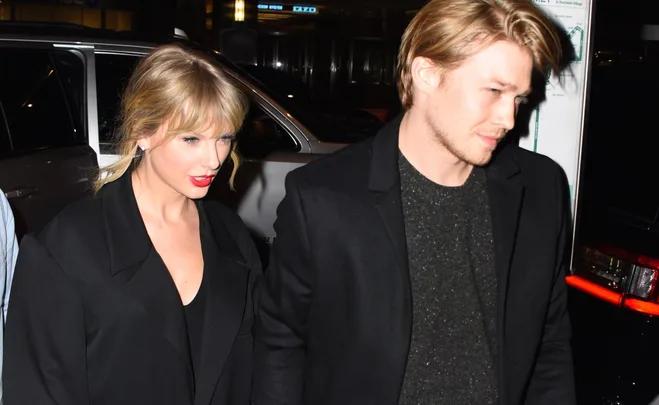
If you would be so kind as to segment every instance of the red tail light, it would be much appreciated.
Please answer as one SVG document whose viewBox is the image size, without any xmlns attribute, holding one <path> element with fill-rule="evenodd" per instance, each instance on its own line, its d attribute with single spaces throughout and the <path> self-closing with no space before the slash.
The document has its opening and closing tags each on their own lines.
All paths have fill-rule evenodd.
<svg viewBox="0 0 659 405">
<path fill-rule="evenodd" d="M 588 247 L 581 248 L 575 261 L 576 269 L 575 274 L 566 278 L 567 283 L 571 286 L 610 303 L 651 315 L 659 315 L 659 294 L 657 294 L 657 287 L 659 276 L 659 260 L 645 256 L 631 254 L 625 251 L 614 247 L 607 246 L 595 249 Z"/>
</svg>

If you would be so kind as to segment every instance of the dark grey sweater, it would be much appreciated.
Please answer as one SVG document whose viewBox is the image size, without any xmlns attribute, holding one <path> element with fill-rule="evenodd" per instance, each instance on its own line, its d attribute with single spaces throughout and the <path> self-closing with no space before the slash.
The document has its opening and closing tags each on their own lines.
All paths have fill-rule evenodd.
<svg viewBox="0 0 659 405">
<path fill-rule="evenodd" d="M 432 182 L 419 173 L 401 154 L 399 160 L 401 188 L 413 302 L 412 339 L 400 401 L 401 405 L 431 404 L 472 405 L 497 404 L 496 347 L 496 277 L 494 263 L 494 251 L 484 169 L 475 168 L 465 184 L 459 187 L 444 187 Z"/>
</svg>

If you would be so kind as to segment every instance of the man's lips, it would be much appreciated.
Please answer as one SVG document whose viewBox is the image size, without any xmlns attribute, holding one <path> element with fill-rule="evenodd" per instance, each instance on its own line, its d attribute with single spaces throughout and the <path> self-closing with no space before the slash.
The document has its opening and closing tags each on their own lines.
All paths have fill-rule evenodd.
<svg viewBox="0 0 659 405">
<path fill-rule="evenodd" d="M 497 136 L 493 136 L 479 135 L 479 136 L 484 142 L 487 146 L 492 148 L 496 148 L 496 147 L 502 138 L 502 137 Z"/>
</svg>

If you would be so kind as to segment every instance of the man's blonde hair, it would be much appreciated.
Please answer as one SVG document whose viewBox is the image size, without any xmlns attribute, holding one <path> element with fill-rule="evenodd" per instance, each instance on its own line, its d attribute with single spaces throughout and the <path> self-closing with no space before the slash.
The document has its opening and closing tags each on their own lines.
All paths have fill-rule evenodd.
<svg viewBox="0 0 659 405">
<path fill-rule="evenodd" d="M 561 54 L 561 43 L 553 22 L 530 0 L 430 0 L 415 16 L 405 31 L 400 47 L 397 70 L 397 82 L 399 94 L 404 110 L 409 109 L 413 103 L 413 92 L 411 66 L 415 57 L 426 57 L 443 69 L 450 70 L 456 67 L 468 57 L 478 52 L 481 47 L 502 40 L 512 41 L 529 50 L 533 58 L 535 67 L 543 72 L 548 68 L 558 73 Z"/>
<path fill-rule="evenodd" d="M 157 47 L 139 63 L 130 78 L 122 97 L 119 127 L 116 136 L 117 148 L 120 160 L 100 170 L 94 183 L 95 191 L 125 174 L 131 166 L 139 164 L 142 154 L 137 145 L 139 139 L 154 134 L 163 124 L 167 123 L 167 132 L 165 140 L 182 133 L 203 132 L 210 128 L 235 134 L 240 128 L 247 112 L 247 102 L 245 97 L 226 74 L 205 54 L 184 48 L 178 45 L 170 44 Z M 239 162 L 234 142 L 230 155 L 233 166 L 230 182 L 232 186 Z"/>
</svg>

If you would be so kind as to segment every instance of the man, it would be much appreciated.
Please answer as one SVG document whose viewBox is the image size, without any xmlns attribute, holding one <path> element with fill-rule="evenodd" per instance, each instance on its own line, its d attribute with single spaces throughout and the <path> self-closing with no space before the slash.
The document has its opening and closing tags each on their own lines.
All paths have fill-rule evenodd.
<svg viewBox="0 0 659 405">
<path fill-rule="evenodd" d="M 572 405 L 575 401 L 563 261 L 568 214 L 562 169 L 548 158 L 499 142 L 514 126 L 517 109 L 529 96 L 533 69 L 557 68 L 561 44 L 550 20 L 528 0 L 430 0 L 413 19 L 403 36 L 398 63 L 398 87 L 405 111 L 402 117 L 386 125 L 377 136 L 289 174 L 286 184 L 287 195 L 279 206 L 271 267 L 266 274 L 256 327 L 257 359 L 254 398 L 259 405 L 356 405 L 433 404 Z"/>
<path fill-rule="evenodd" d="M 15 264 L 17 259 L 18 249 L 18 245 L 15 233 L 15 226 L 13 214 L 4 193 L 0 189 L 0 300 L 2 323 L 0 326 L 0 377 L 2 368 L 4 324 L 7 314 L 9 293 Z M 2 380 L 0 379 L 0 405 L 3 401 L 2 388 Z"/>
</svg>

